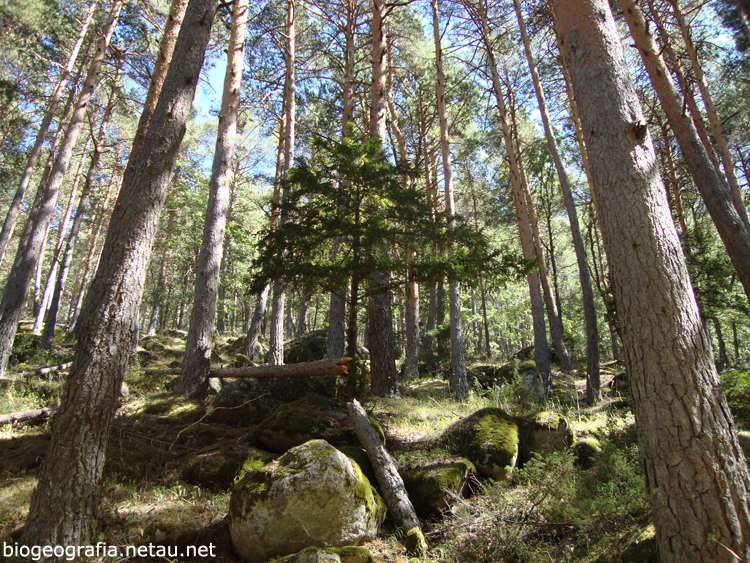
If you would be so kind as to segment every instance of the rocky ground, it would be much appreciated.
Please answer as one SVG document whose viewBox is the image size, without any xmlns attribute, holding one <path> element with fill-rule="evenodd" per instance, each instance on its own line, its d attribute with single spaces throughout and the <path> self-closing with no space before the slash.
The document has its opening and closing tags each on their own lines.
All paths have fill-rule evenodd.
<svg viewBox="0 0 750 563">
<path fill-rule="evenodd" d="M 425 561 L 654 561 L 647 500 L 643 488 L 633 420 L 625 389 L 608 391 L 602 404 L 587 409 L 580 403 L 585 382 L 578 374 L 556 374 L 553 400 L 536 400 L 524 384 L 523 372 L 533 369 L 525 359 L 474 365 L 475 390 L 468 402 L 453 402 L 444 379 L 427 376 L 404 384 L 398 399 L 372 399 L 364 403 L 399 469 L 419 515 L 429 548 Z M 293 553 L 303 546 L 290 541 L 264 538 L 262 551 L 242 548 L 257 517 L 249 517 L 250 528 L 240 532 L 237 523 L 256 503 L 286 471 L 301 472 L 300 451 L 322 439 L 345 455 L 330 454 L 342 475 L 358 466 L 368 486 L 379 487 L 349 421 L 335 380 L 307 381 L 291 387 L 288 381 L 228 383 L 205 404 L 189 403 L 169 393 L 170 375 L 143 375 L 141 368 L 178 365 L 184 346 L 183 333 L 172 332 L 141 340 L 138 357 L 125 379 L 130 395 L 119 410 L 108 453 L 97 541 L 115 545 L 216 545 L 216 557 L 189 560 L 241 561 L 238 550 L 257 562 L 274 553 Z M 0 542 L 17 538 L 49 437 L 48 424 L 0 426 Z M 388 518 L 381 522 L 376 500 L 363 500 L 360 486 L 353 505 L 328 512 L 354 514 L 363 506 L 373 513 L 347 528 L 340 521 L 336 544 L 347 543 L 342 536 L 367 548 L 373 561 L 409 562 L 403 532 Z M 54 404 L 59 393 L 58 375 L 48 380 L 34 377 L 2 388 L 2 413 Z M 274 509 L 291 517 L 291 531 L 303 515 L 334 528 L 308 505 L 285 494 L 274 500 Z M 61 340 L 53 357 L 34 355 L 34 339 L 24 334 L 19 354 L 47 365 L 64 358 L 70 344 Z M 297 560 L 366 561 L 361 551 L 344 554 L 307 552 Z M 236 362 L 236 339 L 221 339 L 215 359 L 218 366 Z M 615 378 L 623 369 L 615 364 L 605 366 L 604 384 Z M 320 344 L 310 336 L 305 346 L 312 349 Z M 313 361 L 317 352 L 299 358 Z M 231 526 L 228 513 L 236 511 Z M 24 369 L 38 364 L 25 362 Z"/>
</svg>

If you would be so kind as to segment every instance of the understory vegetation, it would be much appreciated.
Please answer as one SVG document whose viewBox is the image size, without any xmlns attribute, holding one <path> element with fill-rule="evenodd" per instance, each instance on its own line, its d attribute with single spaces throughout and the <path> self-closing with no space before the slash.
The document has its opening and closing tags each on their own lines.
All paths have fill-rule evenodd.
<svg viewBox="0 0 750 563">
<path fill-rule="evenodd" d="M 574 435 L 573 448 L 533 458 L 504 482 L 472 478 L 470 497 L 456 497 L 450 510 L 421 522 L 430 548 L 425 561 L 440 562 L 656 561 L 650 511 L 642 475 L 635 423 L 627 394 L 610 389 L 601 404 L 588 408 L 581 399 L 586 385 L 579 359 L 570 375 L 555 371 L 554 393 L 550 399 L 535 399 L 523 388 L 517 375 L 508 383 L 482 390 L 477 381 L 468 401 L 456 402 L 450 398 L 447 382 L 430 374 L 402 383 L 398 399 L 371 398 L 366 404 L 385 431 L 387 447 L 400 469 L 443 461 L 450 456 L 437 438 L 451 423 L 484 407 L 499 407 L 515 417 L 552 409 L 566 418 Z M 119 546 L 156 544 L 185 546 L 215 544 L 219 561 L 241 561 L 232 551 L 226 520 L 232 481 L 269 455 L 252 446 L 253 427 L 220 424 L 206 418 L 204 405 L 178 398 L 169 391 L 170 375 L 143 375 L 142 366 L 168 366 L 184 353 L 184 342 L 177 332 L 150 338 L 152 352 L 135 358 L 126 380 L 130 398 L 118 410 L 107 457 L 97 536 L 91 540 Z M 0 426 L 0 542 L 17 540 L 49 438 L 49 423 Z M 0 413 L 16 412 L 58 404 L 63 377 L 53 374 L 2 383 Z M 377 539 L 366 544 L 377 561 L 409 562 L 401 540 L 403 533 L 388 520 Z M 189 461 L 221 452 L 227 468 L 214 482 L 194 486 L 183 479 Z M 747 419 L 750 372 L 730 371 L 723 374 L 725 389 L 741 426 Z M 53 360 L 48 356 L 34 356 L 33 336 L 21 330 L 14 353 L 42 362 L 15 366 L 29 369 Z M 54 346 L 55 362 L 69 358 L 72 341 L 59 337 Z M 603 366 L 604 388 L 624 368 L 613 361 Z M 217 342 L 218 351 L 229 349 L 236 337 L 222 336 Z M 506 358 L 496 357 L 493 364 L 514 364 Z"/>
</svg>

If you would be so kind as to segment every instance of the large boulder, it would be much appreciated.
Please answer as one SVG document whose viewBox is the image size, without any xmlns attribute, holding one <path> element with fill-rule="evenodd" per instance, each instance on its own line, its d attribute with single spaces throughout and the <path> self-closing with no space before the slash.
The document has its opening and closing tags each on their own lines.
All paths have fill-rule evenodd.
<svg viewBox="0 0 750 563">
<path fill-rule="evenodd" d="M 356 464 L 324 440 L 314 440 L 293 449 L 260 470 L 248 472 L 232 490 L 229 507 L 229 525 L 233 546 L 239 555 L 253 563 L 259 563 L 274 555 L 290 555 L 308 547 L 338 547 L 357 544 L 375 538 L 385 517 L 385 505 Z"/>
<path fill-rule="evenodd" d="M 325 359 L 327 355 L 327 344 L 328 328 L 311 332 L 290 341 L 284 343 L 284 363 L 289 364 L 315 361 Z"/>
<path fill-rule="evenodd" d="M 207 419 L 213 422 L 220 422 L 235 425 L 249 425 L 262 419 L 266 414 L 257 404 L 259 393 L 256 379 L 239 379 L 222 386 L 221 390 L 216 394 L 207 410 L 208 414 Z"/>
<path fill-rule="evenodd" d="M 292 448 L 314 439 L 322 439 L 337 447 L 342 446 L 359 446 L 360 444 L 347 412 L 336 400 L 319 397 L 307 397 L 281 407 L 261 422 L 253 431 L 253 439 L 259 448 L 276 453 L 283 453 Z M 370 420 L 383 437 L 382 431 L 376 421 Z"/>
<path fill-rule="evenodd" d="M 293 383 L 287 378 L 239 379 L 225 384 L 213 400 L 209 408 L 210 420 L 236 425 L 249 425 L 261 420 L 282 406 L 306 397 L 334 397 L 336 393 L 336 376 L 296 378 Z"/>
<path fill-rule="evenodd" d="M 188 483 L 206 489 L 226 489 L 232 484 L 237 474 L 243 466 L 244 458 L 237 455 L 227 455 L 220 452 L 214 452 L 189 458 L 182 462 L 178 468 L 181 478 Z"/>
<path fill-rule="evenodd" d="M 415 510 L 420 517 L 426 518 L 440 514 L 454 504 L 457 497 L 468 496 L 470 476 L 477 472 L 474 466 L 469 460 L 460 460 L 453 462 L 440 463 L 405 470 L 401 472 L 404 483 Z"/>
<path fill-rule="evenodd" d="M 542 455 L 556 451 L 568 450 L 573 442 L 573 435 L 568 422 L 562 415 L 549 411 L 543 411 L 527 417 L 517 418 L 516 422 L 519 428 L 520 446 L 518 465 L 522 465 L 531 459 L 533 453 Z"/>
<path fill-rule="evenodd" d="M 443 435 L 443 439 L 452 453 L 459 454 L 473 463 L 476 467 L 479 474 L 487 477 L 491 477 L 499 481 L 507 480 L 509 476 L 509 469 L 515 467 L 519 450 L 519 441 L 518 426 L 512 417 L 499 408 L 484 408 L 456 422 L 446 429 Z"/>
</svg>

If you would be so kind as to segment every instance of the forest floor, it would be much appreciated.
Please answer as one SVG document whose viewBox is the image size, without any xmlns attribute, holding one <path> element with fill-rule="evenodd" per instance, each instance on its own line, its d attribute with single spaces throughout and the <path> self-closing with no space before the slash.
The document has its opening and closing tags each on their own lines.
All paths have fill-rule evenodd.
<svg viewBox="0 0 750 563">
<path fill-rule="evenodd" d="M 400 399 L 372 399 L 367 404 L 386 432 L 387 447 L 400 467 L 438 461 L 447 454 L 435 440 L 449 424 L 481 408 L 497 406 L 516 416 L 552 409 L 566 416 L 577 441 L 595 440 L 599 448 L 594 466 L 584 469 L 571 452 L 562 452 L 529 462 L 506 482 L 475 481 L 471 498 L 461 499 L 442 517 L 422 522 L 429 547 L 428 562 L 588 562 L 649 561 L 650 514 L 641 473 L 634 419 L 627 398 L 607 393 L 603 402 L 591 408 L 580 402 L 586 384 L 579 371 L 569 375 L 555 373 L 555 396 L 544 403 L 531 399 L 519 385 L 507 385 L 472 394 L 468 402 L 452 402 L 443 379 L 419 379 L 402 387 Z M 108 453 L 96 540 L 119 546 L 153 544 L 185 546 L 214 544 L 216 557 L 193 561 L 238 562 L 230 543 L 227 515 L 230 490 L 195 487 L 180 480 L 179 465 L 191 457 L 217 451 L 242 455 L 255 451 L 247 439 L 252 428 L 200 423 L 201 432 L 193 431 L 205 412 L 204 405 L 184 401 L 165 390 L 171 376 L 144 376 L 137 365 L 125 376 L 131 397 L 118 411 Z M 0 426 L 0 543 L 17 540 L 49 438 L 49 423 Z M 6 384 L 0 388 L 0 414 L 54 405 L 59 399 L 61 381 L 55 373 L 49 379 L 31 378 L 20 384 Z M 71 356 L 71 341 L 61 340 L 51 353 L 35 350 L 33 337 L 22 331 L 15 353 L 23 362 L 15 371 L 63 362 Z M 378 562 L 410 563 L 397 531 L 387 520 L 379 537 L 366 545 Z M 178 333 L 163 338 L 158 350 L 149 353 L 150 365 L 167 365 L 178 360 L 185 346 Z M 611 363 L 603 371 L 603 386 L 622 368 Z M 750 445 L 750 433 L 742 432 L 743 445 Z M 137 559 L 100 559 L 96 561 L 133 561 Z"/>
</svg>

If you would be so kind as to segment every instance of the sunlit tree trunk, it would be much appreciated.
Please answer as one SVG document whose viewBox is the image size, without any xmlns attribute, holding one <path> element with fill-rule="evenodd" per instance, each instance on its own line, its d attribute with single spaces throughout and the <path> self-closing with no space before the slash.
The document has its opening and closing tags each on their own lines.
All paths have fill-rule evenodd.
<svg viewBox="0 0 750 563">
<path fill-rule="evenodd" d="M 397 394 L 397 374 L 395 362 L 395 347 L 392 318 L 391 293 L 388 273 L 377 271 L 370 276 L 368 287 L 369 296 L 368 311 L 369 320 L 367 329 L 371 364 L 371 389 L 375 395 L 385 397 Z M 379 138 L 384 147 L 387 139 L 386 120 L 386 64 L 387 52 L 385 22 L 386 9 L 385 0 L 373 0 L 372 27 L 372 82 L 371 89 L 370 136 Z M 388 248 L 382 248 L 381 252 L 388 252 Z"/>
<path fill-rule="evenodd" d="M 446 210 L 451 217 L 455 214 L 454 190 L 453 186 L 451 160 L 446 113 L 441 41 L 437 0 L 431 0 L 433 21 L 433 34 L 436 56 L 436 94 L 441 136 L 441 144 Z M 467 373 L 463 351 L 463 343 L 460 292 L 459 282 L 455 280 L 449 280 L 449 308 L 450 330 L 451 366 L 451 391 L 458 400 L 464 400 L 468 398 L 468 384 Z M 451 219 L 450 228 L 455 228 L 455 220 Z"/>
<path fill-rule="evenodd" d="M 84 146 L 79 163 L 74 176 L 69 196 L 69 200 L 62 218 L 58 223 L 57 238 L 43 294 L 41 298 L 41 303 L 36 313 L 32 332 L 37 335 L 41 334 L 44 317 L 49 305 L 55 283 L 60 257 L 66 238 L 67 230 L 75 199 L 90 145 L 91 138 L 88 138 Z M 39 265 L 44 261 L 40 258 Z M 45 244 L 41 246 L 44 248 Z"/>
<path fill-rule="evenodd" d="M 296 115 L 295 84 L 296 45 L 295 14 L 294 0 L 287 0 L 286 47 L 286 72 L 284 92 L 284 111 L 285 116 L 284 129 L 284 150 L 283 175 L 293 166 L 294 152 Z M 284 332 L 285 302 L 285 290 L 283 284 L 274 281 L 271 320 L 271 332 L 269 342 L 269 364 L 274 365 L 283 365 L 284 350 L 283 346 Z M 285 219 L 282 215 L 280 219 L 283 223 Z"/>
<path fill-rule="evenodd" d="M 107 445 L 125 371 L 133 351 L 133 343 L 138 331 L 138 315 L 149 256 L 170 177 L 185 131 L 218 0 L 190 0 L 173 59 L 141 150 L 131 154 L 119 197 L 113 213 L 99 266 L 84 306 L 82 329 L 60 407 L 53 421 L 52 435 L 36 489 L 32 497 L 22 539 L 26 545 L 80 545 L 93 537 L 92 528 L 96 516 Z"/>
<path fill-rule="evenodd" d="M 110 96 L 102 118 L 89 168 L 76 212 L 59 268 L 59 272 L 56 277 L 54 289 L 45 320 L 45 327 L 42 337 L 41 346 L 47 348 L 51 348 L 61 300 L 64 289 L 84 215 L 88 213 L 89 203 L 89 198 L 94 182 L 94 177 L 97 172 L 108 125 L 115 107 L 123 63 L 123 59 L 119 57 L 116 73 L 112 81 Z"/>
<path fill-rule="evenodd" d="M 488 68 L 490 72 L 504 138 L 505 149 L 509 164 L 514 202 L 516 210 L 523 253 L 526 259 L 535 258 L 533 239 L 531 234 L 530 220 L 526 210 L 525 201 L 511 128 L 493 49 L 488 21 L 486 0 L 478 0 L 474 15 L 480 32 Z M 534 351 L 537 368 L 542 377 L 546 392 L 551 390 L 551 376 L 550 357 L 544 315 L 544 306 L 542 301 L 539 276 L 538 272 L 530 272 L 527 277 L 530 295 L 534 337 Z"/>
<path fill-rule="evenodd" d="M 693 121 L 682 112 L 683 105 L 670 74 L 650 33 L 640 7 L 632 0 L 619 0 L 632 37 L 644 63 L 668 120 L 679 144 L 689 170 L 722 240 L 747 296 L 750 298 L 750 235 L 738 213 L 727 185 L 711 161 L 696 131 Z M 643 128 L 647 127 L 644 121 Z"/>
<path fill-rule="evenodd" d="M 4 257 L 8 242 L 13 232 L 29 183 L 60 100 L 69 80 L 81 47 L 83 43 L 94 13 L 98 0 L 92 0 L 82 21 L 78 37 L 72 49 L 67 62 L 61 72 L 54 90 L 50 98 L 26 166 L 0 232 L 0 264 Z"/>
<path fill-rule="evenodd" d="M 731 153 L 706 80 L 695 46 L 692 39 L 689 27 L 676 0 L 667 0 L 672 6 L 684 42 L 706 111 L 707 117 L 713 133 L 715 143 L 724 168 L 735 206 L 739 215 L 746 227 L 750 232 L 750 223 L 744 201 L 739 186 Z"/>
<path fill-rule="evenodd" d="M 616 296 L 647 488 L 650 496 L 660 562 L 733 562 L 750 560 L 750 510 L 747 503 L 750 480 L 730 410 L 723 395 L 692 290 L 685 261 L 660 178 L 652 143 L 627 66 L 619 33 L 607 0 L 553 0 L 585 132 L 606 246 Z"/>
<path fill-rule="evenodd" d="M 84 123 L 88 105 L 98 82 L 98 75 L 121 10 L 125 0 L 115 0 L 109 16 L 103 28 L 96 52 L 89 67 L 86 79 L 78 98 L 75 110 L 68 125 L 47 185 L 38 210 L 33 217 L 34 221 L 26 244 L 19 246 L 14 263 L 8 278 L 0 307 L 0 375 L 4 372 L 16 332 L 18 323 L 31 281 L 41 255 L 43 240 L 55 210 L 58 194 L 66 173 L 79 132 Z"/>
<path fill-rule="evenodd" d="M 579 225 L 577 212 L 569 179 L 561 156 L 551 120 L 535 59 L 532 52 L 519 0 L 513 0 L 521 32 L 523 44 L 535 91 L 547 142 L 556 170 L 570 224 L 571 234 L 577 261 L 587 339 L 586 353 L 587 357 L 587 399 L 589 403 L 597 402 L 600 397 L 599 354 L 599 338 L 594 296 L 583 237 Z"/>
<path fill-rule="evenodd" d="M 117 193 L 120 179 L 115 180 L 118 172 L 117 165 L 112 169 L 109 178 L 109 183 L 106 189 L 104 199 L 101 203 L 95 226 L 92 230 L 89 247 L 85 260 L 81 263 L 85 264 L 83 274 L 80 280 L 79 288 L 76 298 L 71 300 L 70 309 L 68 313 L 68 333 L 78 332 L 76 329 L 78 317 L 80 312 L 87 287 L 90 274 L 95 271 L 98 263 L 98 259 L 94 260 L 99 238 L 109 211 L 108 207 L 111 196 L 117 197 Z M 119 147 L 116 151 L 115 163 L 119 160 L 120 156 Z"/>
<path fill-rule="evenodd" d="M 245 39 L 248 16 L 248 0 L 234 0 L 232 10 L 232 25 L 228 48 L 227 63 L 209 191 L 207 209 L 200 254 L 197 261 L 196 282 L 193 305 L 187 337 L 182 373 L 175 385 L 175 391 L 191 399 L 202 400 L 207 396 L 211 354 L 216 318 L 216 309 L 227 214 L 239 108 L 239 100 L 245 49 Z"/>
</svg>

